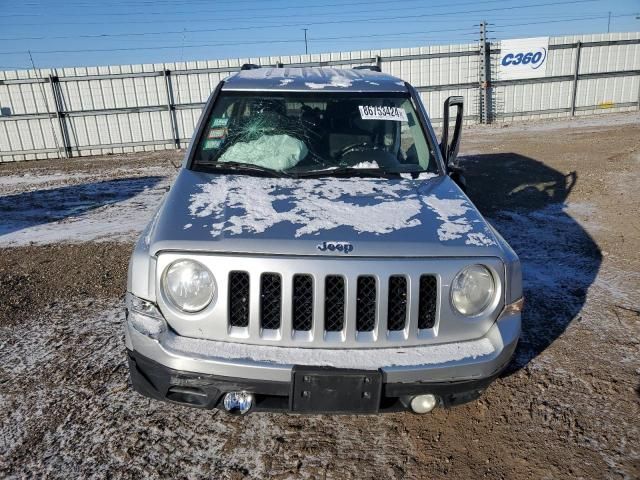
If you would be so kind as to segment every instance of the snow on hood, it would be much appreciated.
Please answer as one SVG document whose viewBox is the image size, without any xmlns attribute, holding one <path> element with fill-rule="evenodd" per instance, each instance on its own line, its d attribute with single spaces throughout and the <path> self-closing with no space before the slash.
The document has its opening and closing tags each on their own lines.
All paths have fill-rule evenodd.
<svg viewBox="0 0 640 480">
<path fill-rule="evenodd" d="M 315 245 L 320 241 L 358 241 L 355 254 L 364 254 L 367 247 L 374 256 L 382 245 L 380 236 L 391 242 L 398 242 L 409 248 L 399 248 L 399 255 L 410 255 L 413 247 L 422 249 L 436 245 L 494 247 L 498 245 L 494 234 L 472 204 L 447 176 L 423 179 L 343 178 L 327 177 L 312 179 L 274 178 L 238 175 L 219 175 L 183 170 L 168 197 L 153 241 L 202 241 L 229 242 L 229 246 L 246 248 L 247 242 L 251 242 L 250 250 L 284 250 L 283 241 L 309 241 Z M 298 246 L 289 245 L 285 251 L 297 251 Z"/>
<path fill-rule="evenodd" d="M 197 185 L 199 191 L 190 196 L 189 212 L 192 217 L 211 218 L 211 235 L 216 236 L 223 232 L 239 234 L 245 230 L 252 233 L 261 233 L 279 223 L 288 222 L 297 225 L 295 237 L 348 225 L 358 232 L 381 234 L 404 228 L 411 228 L 421 223 L 416 217 L 423 206 L 416 194 L 408 195 L 407 186 L 398 183 L 364 182 L 360 178 L 326 179 L 266 179 L 259 177 L 225 176 L 211 183 Z M 228 207 L 241 209 L 241 214 L 224 217 L 221 207 L 225 202 Z M 280 200 L 290 203 L 290 208 L 283 210 L 276 207 Z M 362 204 L 361 199 L 369 199 L 368 203 Z"/>
</svg>

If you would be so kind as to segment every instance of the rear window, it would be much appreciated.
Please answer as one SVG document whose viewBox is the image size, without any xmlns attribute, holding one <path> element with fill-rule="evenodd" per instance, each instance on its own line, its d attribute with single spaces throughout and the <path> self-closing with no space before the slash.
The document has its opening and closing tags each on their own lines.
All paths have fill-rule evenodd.
<svg viewBox="0 0 640 480">
<path fill-rule="evenodd" d="M 221 92 L 207 121 L 204 132 L 197 145 L 192 168 L 199 169 L 214 164 L 248 164 L 288 173 L 306 173 L 334 168 L 355 168 L 380 169 L 395 173 L 439 172 L 432 148 L 423 132 L 411 100 L 406 96 L 383 94 L 350 95 L 327 93 L 287 93 Z"/>
</svg>

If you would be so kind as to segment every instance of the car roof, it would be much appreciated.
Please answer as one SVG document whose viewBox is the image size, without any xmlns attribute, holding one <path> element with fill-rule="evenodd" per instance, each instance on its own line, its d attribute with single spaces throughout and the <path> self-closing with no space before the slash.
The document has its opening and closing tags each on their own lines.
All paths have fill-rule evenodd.
<svg viewBox="0 0 640 480">
<path fill-rule="evenodd" d="M 405 82 L 398 78 L 387 74 L 365 69 L 341 69 L 322 67 L 286 67 L 284 68 L 258 68 L 243 70 L 225 79 L 223 90 L 230 91 L 276 91 L 359 92 L 408 92 Z"/>
</svg>

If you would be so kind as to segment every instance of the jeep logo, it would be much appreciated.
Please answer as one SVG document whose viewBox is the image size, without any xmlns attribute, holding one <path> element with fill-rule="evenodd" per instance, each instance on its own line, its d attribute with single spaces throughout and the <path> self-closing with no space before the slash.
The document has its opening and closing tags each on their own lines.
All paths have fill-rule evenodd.
<svg viewBox="0 0 640 480">
<path fill-rule="evenodd" d="M 326 242 L 326 241 L 321 244 L 317 244 L 317 249 L 322 252 L 328 251 L 333 252 L 335 251 L 340 252 L 347 254 L 353 251 L 354 248 L 352 244 L 347 242 Z"/>
</svg>

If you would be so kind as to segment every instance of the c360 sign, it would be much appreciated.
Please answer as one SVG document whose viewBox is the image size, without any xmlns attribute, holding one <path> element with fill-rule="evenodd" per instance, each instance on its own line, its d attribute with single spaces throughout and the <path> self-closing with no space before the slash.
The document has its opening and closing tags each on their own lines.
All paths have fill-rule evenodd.
<svg viewBox="0 0 640 480">
<path fill-rule="evenodd" d="M 542 65 L 546 58 L 547 52 L 543 47 L 541 50 L 534 52 L 528 52 L 524 53 L 520 52 L 515 54 L 509 53 L 502 57 L 501 64 L 504 66 L 515 65 L 530 65 L 532 69 L 537 69 Z"/>
<path fill-rule="evenodd" d="M 548 50 L 548 37 L 537 37 L 537 38 L 506 40 L 501 41 L 501 52 L 498 75 L 499 79 L 503 80 L 524 78 L 541 77 L 545 76 Z"/>
</svg>

